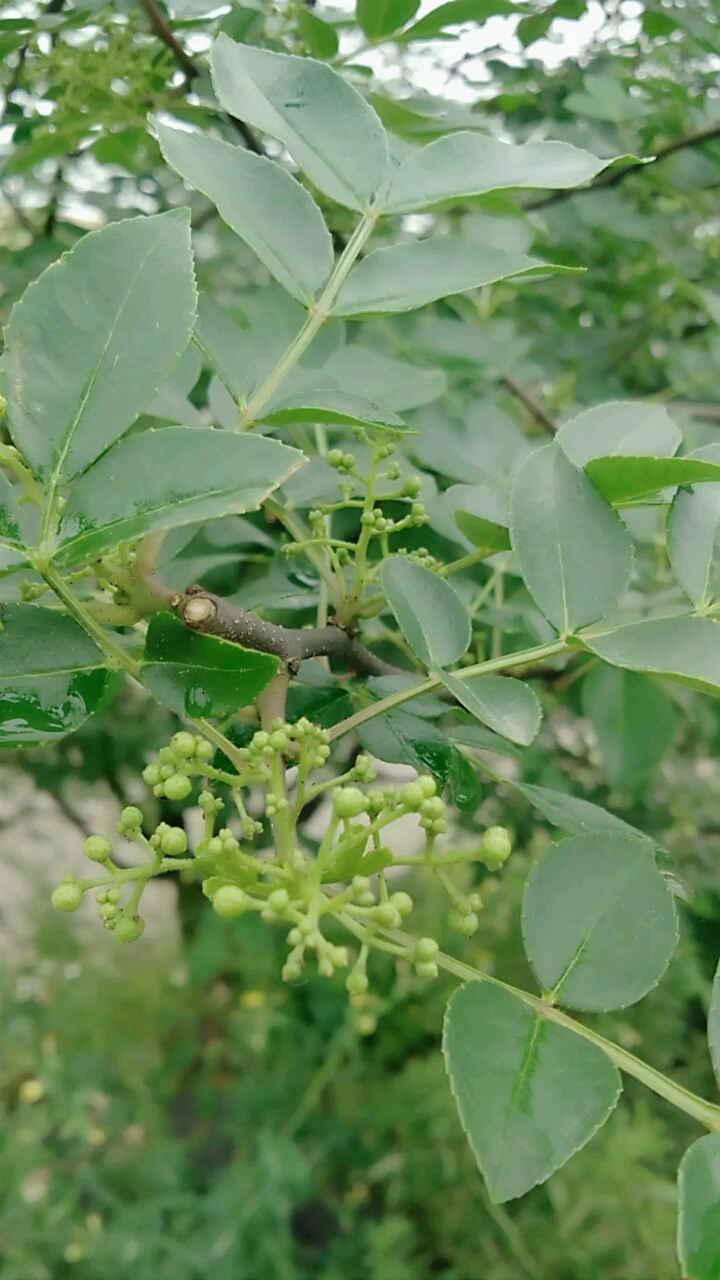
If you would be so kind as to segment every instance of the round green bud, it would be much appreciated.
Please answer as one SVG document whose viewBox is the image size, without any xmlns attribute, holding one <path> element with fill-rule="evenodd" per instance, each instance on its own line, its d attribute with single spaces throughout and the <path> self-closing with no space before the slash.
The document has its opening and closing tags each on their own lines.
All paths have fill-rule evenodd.
<svg viewBox="0 0 720 1280">
<path fill-rule="evenodd" d="M 143 779 L 148 786 L 156 786 L 161 780 L 161 773 L 160 764 L 153 763 L 146 766 L 142 773 Z"/>
<path fill-rule="evenodd" d="M 445 806 L 443 800 L 438 796 L 433 796 L 423 800 L 420 810 L 423 818 L 433 820 L 442 819 L 445 814 Z"/>
<path fill-rule="evenodd" d="M 213 759 L 215 753 L 215 749 L 212 743 L 206 739 L 199 737 L 195 740 L 195 757 L 200 760 L 209 761 Z"/>
<path fill-rule="evenodd" d="M 412 812 L 418 811 L 424 803 L 426 798 L 422 787 L 419 781 L 406 783 L 402 788 L 400 794 L 400 800 L 403 805 Z"/>
<path fill-rule="evenodd" d="M 435 779 L 430 775 L 422 775 L 417 780 L 418 785 L 422 788 L 423 794 L 426 799 L 435 795 L 437 791 L 437 785 Z"/>
<path fill-rule="evenodd" d="M 106 902 L 99 905 L 98 912 L 99 917 L 105 921 L 112 919 L 118 914 L 118 909 L 116 905 L 108 902 Z"/>
<path fill-rule="evenodd" d="M 477 930 L 479 923 L 478 916 L 473 912 L 463 912 L 456 909 L 450 911 L 448 918 L 448 922 L 451 928 L 465 936 L 472 936 Z"/>
<path fill-rule="evenodd" d="M 372 910 L 372 919 L 380 926 L 386 928 L 397 928 L 401 922 L 401 915 L 397 908 L 389 902 L 379 904 Z"/>
<path fill-rule="evenodd" d="M 287 890 L 282 887 L 271 892 L 268 897 L 267 902 L 268 907 L 274 912 L 279 914 L 285 911 L 289 904 L 289 896 Z"/>
<path fill-rule="evenodd" d="M 216 857 L 221 855 L 223 851 L 223 841 L 217 836 L 210 839 L 207 844 L 206 852 L 212 856 Z"/>
<path fill-rule="evenodd" d="M 116 904 L 120 901 L 121 893 L 120 889 L 116 887 L 113 887 L 106 892 L 106 899 L 108 902 Z"/>
<path fill-rule="evenodd" d="M 142 826 L 143 818 L 143 812 L 136 806 L 126 806 L 122 811 L 120 817 L 120 828 L 128 830 L 137 829 Z"/>
<path fill-rule="evenodd" d="M 53 892 L 51 898 L 52 905 L 57 911 L 70 912 L 77 910 L 83 904 L 83 891 L 78 883 L 66 882 L 59 885 Z"/>
<path fill-rule="evenodd" d="M 359 788 L 349 786 L 337 788 L 333 791 L 332 800 L 334 811 L 340 818 L 349 819 L 358 816 L 366 811 L 367 803 L 365 795 Z"/>
<path fill-rule="evenodd" d="M 270 739 L 270 735 L 263 730 L 259 730 L 254 735 L 251 742 L 251 748 L 253 752 L 261 752 L 269 743 Z"/>
<path fill-rule="evenodd" d="M 145 925 L 145 921 L 139 917 L 129 917 L 125 916 L 120 918 L 115 925 L 114 930 L 114 934 L 118 941 L 125 944 L 130 943 L 138 939 L 144 931 Z"/>
<path fill-rule="evenodd" d="M 506 861 L 512 851 L 512 843 L 508 832 L 504 827 L 494 826 L 487 829 L 482 839 L 481 846 L 482 857 L 489 863 L 499 867 Z"/>
<path fill-rule="evenodd" d="M 375 516 L 374 512 L 363 512 L 360 518 L 360 524 L 366 527 L 374 526 L 375 522 Z"/>
<path fill-rule="evenodd" d="M 417 940 L 414 948 L 413 957 L 416 963 L 427 963 L 434 961 L 439 951 L 439 945 L 436 940 L 429 937 L 424 937 Z"/>
<path fill-rule="evenodd" d="M 437 977 L 439 972 L 437 964 L 432 961 L 427 962 L 421 962 L 416 964 L 415 969 L 417 976 L 423 979 L 433 979 Z"/>
<path fill-rule="evenodd" d="M 287 939 L 288 943 L 292 946 L 296 946 L 302 942 L 302 935 L 299 929 L 295 927 L 288 932 Z"/>
<path fill-rule="evenodd" d="M 215 798 L 212 792 L 208 790 L 202 790 L 198 797 L 198 804 L 203 810 L 208 808 L 214 811 L 215 803 Z"/>
<path fill-rule="evenodd" d="M 351 453 L 347 453 L 343 455 L 342 461 L 343 469 L 350 470 L 356 466 L 356 457 Z"/>
<path fill-rule="evenodd" d="M 159 766 L 160 782 L 164 781 L 169 777 L 173 776 L 176 770 L 176 763 L 172 764 L 166 764 Z"/>
<path fill-rule="evenodd" d="M 112 847 L 109 840 L 105 836 L 99 835 L 91 835 L 85 840 L 83 848 L 86 855 L 89 859 L 101 863 L 105 862 L 111 857 L 112 851 Z"/>
<path fill-rule="evenodd" d="M 318 962 L 318 971 L 321 976 L 331 978 L 334 973 L 334 967 L 332 959 L 327 955 L 319 957 Z"/>
<path fill-rule="evenodd" d="M 171 827 L 162 833 L 160 845 L 163 854 L 170 856 L 181 856 L 187 852 L 188 844 L 187 836 L 184 830 L 179 827 Z"/>
<path fill-rule="evenodd" d="M 333 963 L 336 968 L 347 968 L 349 961 L 348 951 L 346 946 L 332 946 L 330 953 L 330 957 Z"/>
<path fill-rule="evenodd" d="M 282 977 L 284 981 L 288 982 L 296 980 L 302 976 L 302 964 L 297 960 L 288 960 L 285 964 L 282 970 Z"/>
<path fill-rule="evenodd" d="M 329 451 L 327 455 L 327 460 L 330 466 L 336 468 L 343 465 L 343 453 L 341 449 L 334 448 Z"/>
<path fill-rule="evenodd" d="M 173 735 L 170 744 L 170 748 L 174 757 L 184 760 L 192 758 L 195 754 L 196 750 L 196 739 L 194 735 L 186 731 L 180 731 Z"/>
<path fill-rule="evenodd" d="M 393 893 L 390 897 L 390 904 L 397 910 L 401 917 L 409 915 L 413 909 L 413 901 L 411 897 L 408 893 L 401 891 Z"/>
<path fill-rule="evenodd" d="M 422 487 L 422 481 L 420 477 L 416 476 L 406 478 L 402 490 L 403 496 L 411 498 L 417 498 L 421 491 Z"/>
<path fill-rule="evenodd" d="M 290 741 L 286 733 L 282 730 L 275 730 L 270 734 L 269 745 L 276 751 L 281 752 L 287 750 L 290 744 Z"/>
<path fill-rule="evenodd" d="M 367 991 L 369 983 L 367 975 L 364 969 L 354 968 L 347 977 L 345 985 L 347 990 L 351 995 L 358 994 L 362 994 Z"/>
<path fill-rule="evenodd" d="M 175 757 L 171 748 L 167 746 L 160 748 L 158 755 L 159 763 L 173 765 L 175 762 Z"/>
<path fill-rule="evenodd" d="M 176 773 L 165 781 L 164 786 L 166 796 L 171 800 L 180 801 L 186 798 L 190 793 L 192 789 L 192 784 L 190 778 L 183 774 Z"/>
<path fill-rule="evenodd" d="M 250 905 L 248 895 L 238 886 L 228 884 L 220 887 L 214 895 L 212 901 L 213 908 L 220 917 L 226 919 L 236 918 L 244 914 Z"/>
</svg>

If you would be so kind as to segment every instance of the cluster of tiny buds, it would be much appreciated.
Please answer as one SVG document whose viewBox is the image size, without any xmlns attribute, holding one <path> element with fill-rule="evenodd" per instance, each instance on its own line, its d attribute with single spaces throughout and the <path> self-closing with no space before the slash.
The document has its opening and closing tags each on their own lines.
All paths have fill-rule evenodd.
<svg viewBox="0 0 720 1280">
<path fill-rule="evenodd" d="M 377 507 L 370 511 L 364 511 L 360 518 L 360 522 L 362 526 L 371 528 L 373 533 L 379 535 L 392 532 L 400 527 L 419 526 L 426 524 L 429 518 L 422 503 L 413 502 L 409 516 L 400 521 L 396 521 L 384 515 L 381 509 Z"/>
<path fill-rule="evenodd" d="M 158 762 L 147 765 L 142 774 L 144 781 L 151 787 L 156 797 L 165 797 L 174 801 L 180 801 L 188 797 L 193 787 L 189 774 L 194 765 L 211 762 L 216 751 L 209 741 L 186 731 L 180 731 L 173 736 L 169 745 L 160 749 L 158 756 Z"/>
<path fill-rule="evenodd" d="M 410 551 L 403 549 L 399 549 L 396 554 L 405 556 L 411 561 L 423 567 L 431 570 L 440 566 L 441 562 L 435 557 L 431 555 L 427 548 L 421 547 Z M 471 657 L 471 661 L 476 660 Z"/>
<path fill-rule="evenodd" d="M 255 765 L 276 755 L 296 758 L 300 752 L 305 755 L 310 768 L 322 768 L 330 754 L 330 735 L 328 730 L 321 729 L 302 716 L 296 723 L 287 723 L 279 718 L 273 721 L 269 731 L 258 730 L 247 747 L 240 748 L 237 754 L 240 760 L 249 765 Z"/>
<path fill-rule="evenodd" d="M 327 453 L 327 460 L 330 466 L 338 470 L 341 474 L 350 472 L 356 465 L 356 459 L 354 455 L 350 453 L 344 453 L 341 449 L 333 448 Z"/>
</svg>

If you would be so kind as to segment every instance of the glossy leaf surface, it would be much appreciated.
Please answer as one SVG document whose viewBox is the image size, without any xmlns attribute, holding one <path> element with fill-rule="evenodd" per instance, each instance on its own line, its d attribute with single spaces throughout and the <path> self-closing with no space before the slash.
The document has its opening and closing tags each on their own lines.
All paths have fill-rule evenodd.
<svg viewBox="0 0 720 1280">
<path fill-rule="evenodd" d="M 424 719 L 405 711 L 398 709 L 368 721 L 358 727 L 357 732 L 362 746 L 378 758 L 387 762 L 410 765 L 420 772 L 429 771 L 434 775 L 441 787 L 446 784 L 450 775 L 452 760 L 452 748 L 446 734 Z"/>
<path fill-rule="evenodd" d="M 523 904 L 523 934 L 527 953 L 544 994 L 550 993 L 554 1001 L 583 1010 L 621 1009 L 640 1000 L 661 979 L 677 943 L 678 927 L 673 897 L 667 882 L 656 867 L 652 842 L 607 832 L 591 832 L 548 846 L 533 866 L 526 885 Z"/>
<path fill-rule="evenodd" d="M 268 412 L 262 414 L 262 420 L 269 425 L 278 426 L 294 422 L 301 422 L 368 426 L 402 431 L 407 429 L 405 423 L 392 411 L 382 408 L 363 396 L 350 394 L 343 389 L 322 386 L 310 388 L 273 404 Z"/>
<path fill-rule="evenodd" d="M 24 517 L 26 513 L 19 502 L 18 493 L 18 488 L 9 481 L 4 472 L 0 471 L 0 540 L 12 546 L 23 547 L 26 543 L 23 533 Z"/>
<path fill-rule="evenodd" d="M 668 487 L 676 485 L 693 485 L 708 481 L 720 483 L 720 463 L 710 462 L 699 458 L 681 457 L 666 458 L 625 456 L 621 457 L 602 457 L 591 460 L 585 467 L 586 472 L 596 487 L 611 504 L 628 503 L 651 497 Z"/>
<path fill-rule="evenodd" d="M 448 672 L 442 672 L 441 677 L 446 687 L 460 703 L 478 719 L 497 733 L 521 745 L 528 745 L 539 732 L 542 715 L 540 703 L 531 688 L 519 680 L 508 677 L 492 675 L 463 679 Z"/>
<path fill-rule="evenodd" d="M 583 643 L 593 652 L 612 665 L 665 676 L 699 690 L 717 695 L 720 691 L 720 622 L 696 615 L 681 615 L 676 617 L 649 619 L 625 625 L 604 633 L 593 634 L 592 630 L 582 636 Z"/>
<path fill-rule="evenodd" d="M 73 487 L 61 521 L 59 563 L 69 563 L 95 556 L 125 540 L 139 536 L 156 529 L 167 529 L 199 520 L 257 509 L 263 499 L 305 461 L 303 454 L 267 438 L 202 429 L 170 427 L 129 437 L 107 452 Z"/>
<path fill-rule="evenodd" d="M 572 834 L 581 834 L 602 829 L 644 838 L 643 833 L 604 808 L 578 797 L 548 788 L 526 783 L 512 783 L 513 787 L 527 798 L 534 807 L 552 824 Z"/>
<path fill-rule="evenodd" d="M 409 311 L 446 296 L 471 290 L 503 279 L 562 270 L 521 253 L 506 252 L 485 247 L 473 241 L 457 237 L 446 237 L 377 249 L 355 266 L 341 289 L 332 312 L 338 316 L 352 316 L 373 313 Z"/>
<path fill-rule="evenodd" d="M 28 747 L 50 743 L 76 730 L 102 702 L 115 676 L 104 665 L 103 656 L 85 631 L 69 617 L 56 611 L 35 605 L 0 605 L 0 747 Z"/>
<path fill-rule="evenodd" d="M 195 632 L 172 614 L 162 613 L 152 617 L 147 633 L 142 674 L 144 684 L 160 702 L 178 715 L 196 717 L 222 717 L 251 704 L 267 685 L 279 667 L 281 661 L 273 655 L 245 649 L 239 645 Z"/>
<path fill-rule="evenodd" d="M 211 137 L 170 127 L 155 120 L 154 125 L 166 160 L 184 179 L 212 201 L 223 219 L 254 251 L 271 273 L 290 294 L 301 302 L 310 303 L 332 269 L 334 255 L 331 238 L 319 209 L 306 189 L 278 164 L 241 146 L 235 146 Z"/>
<path fill-rule="evenodd" d="M 321 62 L 238 44 L 221 34 L 214 44 L 211 57 L 214 86 L 221 104 L 232 114 L 281 141 L 304 172 L 319 189 L 342 205 L 358 210 L 367 206 L 385 177 L 388 164 L 387 139 L 379 118 L 358 92 L 342 76 Z"/>
<path fill-rule="evenodd" d="M 620 1074 L 601 1050 L 569 1030 L 544 1019 L 509 990 L 485 982 L 470 982 L 453 993 L 447 1008 L 443 1042 L 446 1064 L 460 1117 L 491 1197 L 496 1203 L 517 1197 L 543 1182 L 574 1155 L 607 1119 L 621 1094 Z"/>
<path fill-rule="evenodd" d="M 668 516 L 667 531 L 668 553 L 674 576 L 685 593 L 694 604 L 704 606 L 714 603 L 720 596 L 720 483 L 709 482 L 677 491 Z M 720 446 L 714 444 L 695 451 L 686 456 L 720 464 Z"/>
<path fill-rule="evenodd" d="M 686 1152 L 679 1169 L 679 1211 L 678 1252 L 683 1271 L 683 1280 L 720 1280 L 720 1133 L 711 1133 L 697 1140 Z"/>
<path fill-rule="evenodd" d="M 511 538 L 525 582 L 542 612 L 561 633 L 567 633 L 612 611 L 628 585 L 633 564 L 632 538 L 620 519 L 595 489 L 584 473 L 570 462 L 557 441 L 531 454 L 518 471 L 511 498 Z"/>
<path fill-rule="evenodd" d="M 677 721 L 675 706 L 663 689 L 647 677 L 638 673 L 602 665 L 590 671 L 582 683 L 582 707 L 595 729 L 606 775 L 612 786 L 631 789 L 647 780 L 673 739 Z"/>
<path fill-rule="evenodd" d="M 590 180 L 610 163 L 568 143 L 549 141 L 512 145 L 479 133 L 462 131 L 445 135 L 413 153 L 401 163 L 393 178 L 384 211 L 393 214 L 412 212 L 446 200 L 463 198 L 505 188 L 572 188 Z"/>
<path fill-rule="evenodd" d="M 632 401 L 617 401 L 599 405 L 583 412 L 561 426 L 556 438 L 570 459 L 578 466 L 584 466 L 592 459 L 620 455 L 653 455 L 657 457 L 670 457 L 675 453 L 681 441 L 680 430 L 663 407 Z"/>
<path fill-rule="evenodd" d="M 466 608 L 453 588 L 435 573 L 403 557 L 396 556 L 385 560 L 381 569 L 381 583 L 389 604 L 408 643 L 419 660 L 428 668 L 447 667 L 459 660 L 470 646 L 471 624 Z"/>
<path fill-rule="evenodd" d="M 6 332 L 10 424 L 15 443 L 41 478 L 70 478 L 85 468 L 123 434 L 164 383 L 191 338 L 196 305 L 188 210 L 180 209 L 163 214 L 122 220 L 83 237 L 71 252 L 47 269 L 14 307 Z"/>
</svg>

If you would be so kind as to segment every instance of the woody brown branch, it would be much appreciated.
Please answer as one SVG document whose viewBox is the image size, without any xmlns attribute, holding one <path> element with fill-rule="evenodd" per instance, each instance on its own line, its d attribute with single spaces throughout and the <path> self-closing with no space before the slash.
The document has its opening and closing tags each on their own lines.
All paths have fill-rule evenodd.
<svg viewBox="0 0 720 1280">
<path fill-rule="evenodd" d="M 233 642 L 245 647 L 276 655 L 286 664 L 290 673 L 295 674 L 303 660 L 321 656 L 336 657 L 346 662 L 357 674 L 374 676 L 400 673 L 401 669 L 385 662 L 359 642 L 353 633 L 334 624 L 314 629 L 288 628 L 267 621 L 194 584 L 183 594 L 174 594 L 169 601 L 172 611 L 193 630 Z"/>
</svg>

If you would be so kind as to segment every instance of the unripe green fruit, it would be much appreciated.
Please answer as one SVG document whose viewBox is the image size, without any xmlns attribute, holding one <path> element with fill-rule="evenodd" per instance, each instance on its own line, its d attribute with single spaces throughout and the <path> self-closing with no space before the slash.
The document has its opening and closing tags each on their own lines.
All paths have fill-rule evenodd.
<svg viewBox="0 0 720 1280">
<path fill-rule="evenodd" d="M 289 896 L 287 890 L 280 888 L 270 893 L 267 900 L 267 904 L 271 911 L 277 913 L 281 913 L 286 909 L 289 904 Z"/>
<path fill-rule="evenodd" d="M 143 812 L 136 806 L 127 806 L 122 811 L 120 817 L 120 827 L 130 830 L 140 828 L 143 821 Z"/>
<path fill-rule="evenodd" d="M 408 893 L 401 891 L 393 893 L 390 897 L 390 903 L 399 913 L 403 917 L 409 915 L 413 908 L 413 901 L 411 897 Z"/>
<path fill-rule="evenodd" d="M 507 830 L 500 826 L 494 826 L 487 829 L 483 837 L 481 844 L 482 855 L 489 865 L 500 866 L 506 861 L 512 851 L 512 844 Z"/>
<path fill-rule="evenodd" d="M 427 963 L 434 961 L 439 951 L 439 945 L 436 940 L 428 937 L 424 937 L 417 940 L 414 950 L 413 957 L 416 963 Z"/>
<path fill-rule="evenodd" d="M 87 857 L 94 861 L 102 863 L 106 862 L 110 857 L 112 853 L 112 847 L 109 841 L 105 836 L 99 835 L 92 835 L 85 840 L 83 848 Z"/>
<path fill-rule="evenodd" d="M 58 911 L 69 912 L 75 911 L 82 905 L 83 899 L 83 893 L 82 888 L 77 884 L 68 882 L 59 885 L 52 894 L 51 899 L 52 906 Z"/>
<path fill-rule="evenodd" d="M 400 800 L 403 805 L 412 812 L 419 811 L 426 798 L 424 791 L 419 781 L 406 783 L 402 788 L 400 794 Z"/>
<path fill-rule="evenodd" d="M 187 852 L 188 845 L 187 836 L 184 830 L 178 827 L 172 827 L 162 833 L 160 845 L 163 854 L 170 856 L 181 856 Z"/>
<path fill-rule="evenodd" d="M 351 786 L 347 787 L 337 788 L 333 791 L 332 801 L 335 812 L 339 817 L 347 819 L 358 816 L 366 810 L 367 802 L 364 793 L 358 788 Z"/>
<path fill-rule="evenodd" d="M 367 991 L 369 983 L 367 975 L 365 971 L 360 969 L 353 969 L 348 976 L 345 983 L 347 991 L 351 994 L 362 994 Z"/>
<path fill-rule="evenodd" d="M 145 922 L 141 917 L 121 917 L 114 926 L 114 933 L 119 942 L 126 944 L 137 940 L 141 935 L 145 927 Z"/>
<path fill-rule="evenodd" d="M 478 916 L 473 912 L 462 912 L 458 910 L 453 910 L 449 913 L 448 920 L 449 926 L 464 936 L 471 936 L 476 932 L 479 923 Z"/>
<path fill-rule="evenodd" d="M 220 887 L 214 895 L 212 901 L 213 908 L 221 918 L 229 919 L 238 917 L 245 913 L 249 905 L 248 895 L 238 886 L 230 885 L 225 885 Z"/>
<path fill-rule="evenodd" d="M 438 966 L 434 961 L 422 962 L 416 964 L 415 969 L 417 976 L 423 979 L 435 979 L 438 975 Z"/>
<path fill-rule="evenodd" d="M 196 741 L 195 752 L 196 758 L 200 760 L 209 761 L 213 759 L 215 753 L 215 749 L 211 742 L 203 738 L 198 738 Z"/>
<path fill-rule="evenodd" d="M 161 769 L 158 763 L 153 763 L 146 766 L 142 773 L 143 779 L 148 786 L 156 786 L 161 780 Z"/>
<path fill-rule="evenodd" d="M 174 755 L 170 747 L 161 747 L 158 753 L 159 762 L 162 764 L 174 764 L 175 760 Z"/>
<path fill-rule="evenodd" d="M 437 785 L 434 778 L 430 775 L 423 775 L 417 779 L 418 785 L 422 788 L 424 797 L 427 799 L 435 795 L 437 790 Z"/>
<path fill-rule="evenodd" d="M 170 744 L 170 749 L 175 757 L 183 760 L 192 758 L 195 754 L 196 750 L 196 739 L 194 735 L 186 731 L 178 731 L 172 738 Z"/>
<path fill-rule="evenodd" d="M 173 776 L 176 770 L 176 763 L 171 764 L 164 764 L 159 767 L 160 781 L 163 782 L 169 777 Z"/>
<path fill-rule="evenodd" d="M 164 786 L 165 793 L 168 798 L 175 801 L 180 801 L 186 798 L 190 793 L 192 789 L 191 779 L 184 774 L 176 773 L 165 781 Z"/>
</svg>

